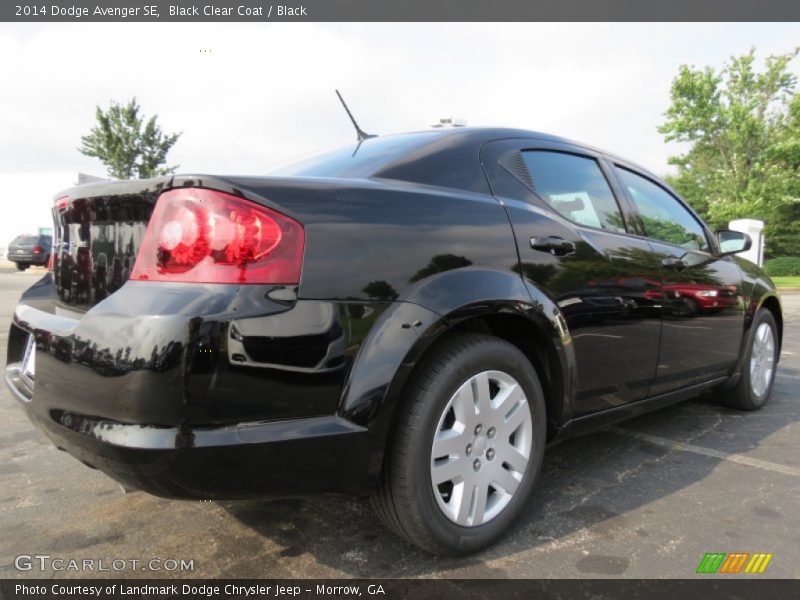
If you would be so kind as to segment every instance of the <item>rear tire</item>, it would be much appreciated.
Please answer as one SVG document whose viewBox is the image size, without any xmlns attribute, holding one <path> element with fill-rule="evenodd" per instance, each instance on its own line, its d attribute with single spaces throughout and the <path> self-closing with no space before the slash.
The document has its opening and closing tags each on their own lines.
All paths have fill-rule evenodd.
<svg viewBox="0 0 800 600">
<path fill-rule="evenodd" d="M 25 271 L 28 267 L 29 265 L 25 263 L 17 262 L 15 264 L 18 271 Z"/>
<path fill-rule="evenodd" d="M 676 313 L 678 316 L 687 318 L 695 316 L 698 312 L 699 305 L 693 298 L 683 297 L 676 308 Z"/>
<path fill-rule="evenodd" d="M 731 388 L 720 388 L 715 391 L 715 397 L 719 403 L 732 408 L 749 411 L 760 409 L 769 400 L 776 372 L 779 350 L 777 328 L 774 317 L 769 310 L 762 309 L 758 311 L 748 334 L 748 340 L 744 364 L 739 381 Z"/>
<path fill-rule="evenodd" d="M 474 552 L 491 544 L 501 536 L 527 503 L 543 458 L 546 433 L 546 412 L 543 392 L 535 371 L 525 355 L 509 342 L 490 336 L 475 334 L 458 334 L 443 341 L 427 355 L 408 385 L 392 445 L 388 450 L 381 485 L 372 502 L 376 512 L 388 528 L 429 552 L 442 555 L 461 555 Z"/>
</svg>

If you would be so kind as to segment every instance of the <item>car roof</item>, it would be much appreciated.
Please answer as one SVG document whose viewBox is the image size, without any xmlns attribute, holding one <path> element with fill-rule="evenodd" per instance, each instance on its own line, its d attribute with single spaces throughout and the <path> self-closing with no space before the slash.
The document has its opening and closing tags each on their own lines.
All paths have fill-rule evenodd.
<svg viewBox="0 0 800 600">
<path fill-rule="evenodd" d="M 464 144 L 471 144 L 479 147 L 488 142 L 510 139 L 525 139 L 562 144 L 596 153 L 627 164 L 656 177 L 650 170 L 630 159 L 580 141 L 556 135 L 538 131 L 517 128 L 495 127 L 458 127 L 456 128 L 445 128 L 438 130 L 424 130 L 416 133 L 430 132 L 442 139 L 455 139 Z"/>
<path fill-rule="evenodd" d="M 399 145 L 407 140 L 414 141 L 387 158 L 384 163 L 375 165 L 368 172 L 352 173 L 356 177 L 368 177 L 415 182 L 449 188 L 463 189 L 483 193 L 490 193 L 479 159 L 481 148 L 489 142 L 508 140 L 529 140 L 536 142 L 563 144 L 565 150 L 587 151 L 593 154 L 604 156 L 644 173 L 659 182 L 659 177 L 640 165 L 626 159 L 583 143 L 546 133 L 521 129 L 492 127 L 466 127 L 422 131 L 371 138 L 350 147 L 354 157 L 360 151 L 370 152 L 369 144 L 392 145 L 392 140 L 397 140 Z"/>
</svg>

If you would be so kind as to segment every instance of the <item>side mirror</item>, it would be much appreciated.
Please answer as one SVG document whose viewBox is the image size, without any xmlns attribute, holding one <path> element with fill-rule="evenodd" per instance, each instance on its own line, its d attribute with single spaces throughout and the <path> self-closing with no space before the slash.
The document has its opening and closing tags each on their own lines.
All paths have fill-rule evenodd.
<svg viewBox="0 0 800 600">
<path fill-rule="evenodd" d="M 716 233 L 720 251 L 720 255 L 723 256 L 734 254 L 746 251 L 751 248 L 752 244 L 750 236 L 741 232 L 730 230 L 721 230 Z"/>
</svg>

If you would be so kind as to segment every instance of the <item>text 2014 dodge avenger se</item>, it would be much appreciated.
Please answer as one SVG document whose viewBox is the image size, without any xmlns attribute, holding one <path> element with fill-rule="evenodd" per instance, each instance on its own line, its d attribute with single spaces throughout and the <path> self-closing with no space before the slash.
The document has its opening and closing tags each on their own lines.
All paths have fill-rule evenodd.
<svg viewBox="0 0 800 600">
<path fill-rule="evenodd" d="M 731 230 L 714 233 L 656 176 L 621 158 L 556 137 L 519 130 L 465 128 L 379 137 L 305 161 L 267 177 L 179 176 L 78 186 L 56 197 L 53 270 L 22 295 L 10 329 L 6 381 L 32 420 L 62 449 L 121 482 L 163 496 L 204 499 L 330 492 L 373 496 L 377 513 L 392 530 L 433 553 L 467 553 L 495 541 L 529 501 L 547 441 L 667 405 L 713 387 L 722 403 L 749 411 L 760 407 L 769 399 L 782 339 L 781 306 L 771 280 L 756 266 L 731 254 L 749 248 L 748 236 Z"/>
</svg>

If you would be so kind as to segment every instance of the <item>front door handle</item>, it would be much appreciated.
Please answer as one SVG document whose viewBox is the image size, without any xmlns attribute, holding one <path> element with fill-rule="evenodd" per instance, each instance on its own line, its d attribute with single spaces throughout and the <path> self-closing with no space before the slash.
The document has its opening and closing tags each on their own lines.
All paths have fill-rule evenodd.
<svg viewBox="0 0 800 600">
<path fill-rule="evenodd" d="M 576 248 L 574 243 L 557 236 L 544 236 L 540 237 L 532 237 L 530 240 L 531 248 L 538 251 L 547 252 L 555 256 L 563 256 L 575 253 Z"/>
<path fill-rule="evenodd" d="M 668 257 L 663 259 L 662 264 L 667 268 L 677 271 L 681 271 L 688 267 L 688 265 L 682 258 L 676 257 Z"/>
</svg>

